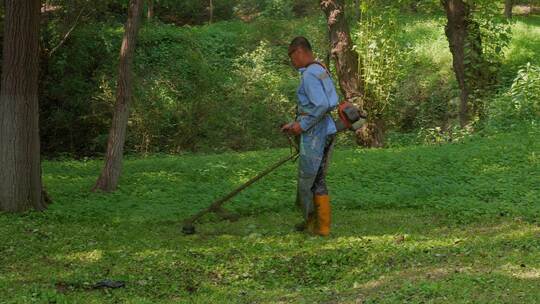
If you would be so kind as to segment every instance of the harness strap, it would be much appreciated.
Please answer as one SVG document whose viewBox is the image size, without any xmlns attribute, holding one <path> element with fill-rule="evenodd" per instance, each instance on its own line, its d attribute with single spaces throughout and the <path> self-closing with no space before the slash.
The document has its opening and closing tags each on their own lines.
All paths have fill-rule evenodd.
<svg viewBox="0 0 540 304">
<path fill-rule="evenodd" d="M 327 67 L 322 63 L 318 61 L 314 61 L 310 63 L 306 66 L 306 68 L 314 64 L 316 64 L 320 66 L 326 71 L 329 76 L 331 76 L 331 74 Z"/>
<path fill-rule="evenodd" d="M 306 69 L 310 66 L 314 64 L 316 64 L 322 67 L 330 78 L 331 78 L 331 74 L 327 67 L 322 63 L 318 61 L 314 61 L 306 65 Z M 309 113 L 303 112 L 299 113 L 297 113 L 297 116 L 305 116 L 309 115 Z M 334 109 L 330 110 L 321 118 L 321 121 L 323 117 L 330 114 L 333 110 Z M 324 86 L 323 85 L 323 89 L 325 92 L 326 93 Z"/>
</svg>

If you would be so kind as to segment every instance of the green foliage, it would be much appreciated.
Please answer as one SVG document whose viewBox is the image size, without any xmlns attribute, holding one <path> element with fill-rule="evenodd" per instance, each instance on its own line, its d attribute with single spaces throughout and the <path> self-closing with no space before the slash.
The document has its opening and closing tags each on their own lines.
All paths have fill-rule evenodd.
<svg viewBox="0 0 540 304">
<path fill-rule="evenodd" d="M 400 78 L 403 76 L 403 67 L 408 59 L 407 54 L 407 50 L 401 47 L 398 43 L 398 38 L 400 27 L 398 20 L 399 11 L 391 6 L 387 6 L 381 7 L 376 5 L 376 1 L 363 1 L 362 14 L 362 20 L 358 25 L 358 30 L 355 34 L 355 50 L 358 52 L 360 61 L 360 72 L 364 78 L 365 82 L 365 92 L 368 100 L 372 100 L 365 108 L 370 117 L 382 117 L 394 101 Z"/>
<path fill-rule="evenodd" d="M 252 149 L 258 147 L 267 147 L 272 145 L 270 138 L 275 137 L 276 133 L 268 132 L 279 125 L 274 116 L 267 114 L 279 105 L 281 82 L 290 83 L 285 77 L 288 73 L 278 74 L 275 68 L 275 55 L 279 56 L 280 48 L 268 49 L 268 43 L 252 51 L 244 45 L 250 37 L 242 36 L 246 26 L 239 23 L 181 32 L 174 27 L 169 27 L 165 32 L 162 25 L 155 28 L 146 28 L 142 35 L 149 35 L 140 42 L 147 54 L 141 54 L 137 60 L 141 66 L 140 75 L 152 75 L 141 79 L 141 96 L 133 114 L 133 124 L 137 131 L 133 133 L 135 142 L 148 147 L 142 151 L 171 151 L 228 149 Z M 147 100 L 154 100 L 150 104 Z"/>
<path fill-rule="evenodd" d="M 317 13 L 318 6 L 316 1 L 306 0 L 238 0 L 238 2 L 234 9 L 236 13 L 236 15 L 244 19 L 248 20 L 258 16 L 281 19 L 289 19 L 295 16 L 300 17 L 307 16 L 314 13 Z"/>
<path fill-rule="evenodd" d="M 40 104 L 41 119 L 40 123 L 42 142 L 42 150 L 45 154 L 68 152 L 77 155 L 88 155 L 102 150 L 106 142 L 108 130 L 110 126 L 110 115 L 114 98 L 114 93 L 109 77 L 114 77 L 117 56 L 121 37 L 120 28 L 112 28 L 100 25 L 92 25 L 79 28 L 71 38 L 66 46 L 62 48 L 49 60 L 44 72 Z"/>
<path fill-rule="evenodd" d="M 540 16 L 529 16 L 531 17 L 522 18 L 518 17 L 514 18 L 512 29 L 513 35 L 511 43 L 508 49 L 505 53 L 505 58 L 503 62 L 504 68 L 502 74 L 503 82 L 505 86 L 510 86 L 512 83 L 518 70 L 529 62 L 540 67 L 540 57 L 538 55 L 536 50 L 540 49 Z"/>
<path fill-rule="evenodd" d="M 455 98 L 458 93 L 456 89 L 457 86 L 452 68 L 452 58 L 444 32 L 445 17 L 427 19 L 421 18 L 400 18 L 399 28 L 401 29 L 398 39 L 400 47 L 406 50 L 407 57 L 400 66 L 402 76 L 399 80 L 398 88 L 394 102 L 390 104 L 389 113 L 387 117 L 388 124 L 398 130 L 408 132 L 425 128 L 445 128 L 456 117 L 457 105 Z"/>
<path fill-rule="evenodd" d="M 502 129 L 510 129 L 520 124 L 525 124 L 529 123 L 536 126 L 540 121 L 540 67 L 528 64 L 518 71 L 517 75 L 509 91 L 494 99 L 490 107 L 490 122 L 492 126 Z"/>
<path fill-rule="evenodd" d="M 483 54 L 486 61 L 491 65 L 497 65 L 501 63 L 504 58 L 504 55 L 512 39 L 511 23 L 501 16 L 499 8 L 490 2 L 483 5 L 481 5 L 473 15 L 476 22 L 478 22 L 481 30 Z"/>
<path fill-rule="evenodd" d="M 392 0 L 366 1 L 360 0 L 360 5 L 362 10 L 366 10 L 367 7 L 372 6 L 375 2 L 378 7 L 391 7 L 398 10 L 402 13 L 407 14 L 407 13 L 422 14 L 440 14 L 442 11 L 440 3 L 440 0 Z M 347 0 L 347 3 L 351 10 L 355 9 L 356 0 Z"/>
<path fill-rule="evenodd" d="M 315 8 L 318 17 L 277 19 L 273 17 L 258 18 L 267 7 L 268 1 L 246 1 L 245 5 L 254 9 L 252 22 L 222 21 L 210 25 L 181 27 L 157 22 L 144 25 L 140 36 L 135 63 L 135 101 L 129 124 L 127 151 L 140 153 L 261 149 L 286 145 L 276 126 L 291 118 L 298 78 L 286 55 L 288 43 L 294 36 L 304 35 L 312 41 L 317 57 L 325 58 L 327 50 L 326 21 L 313 3 L 297 0 L 290 3 L 296 16 L 296 7 Z M 364 2 L 364 23 L 352 25 L 356 49 L 362 56 L 368 83 L 368 93 L 376 98 L 371 111 L 384 117 L 389 132 L 411 132 L 415 143 L 432 142 L 461 138 L 460 132 L 455 132 L 458 89 L 452 69 L 452 59 L 444 33 L 445 17 L 438 15 L 410 14 L 401 4 Z M 42 148 L 46 156 L 72 155 L 88 156 L 102 153 L 105 149 L 116 85 L 117 61 L 125 16 L 103 16 L 104 23 L 83 14 L 80 24 L 62 47 L 50 58 L 42 58 L 43 75 L 40 94 Z M 509 90 L 518 70 L 528 62 L 539 67 L 540 26 L 539 17 L 516 17 L 511 25 L 513 32 L 508 48 L 499 53 L 493 48 L 497 35 L 482 43 L 487 58 L 492 58 L 503 80 L 480 98 L 490 114 L 494 97 Z M 43 32 L 43 49 L 49 50 L 61 40 L 79 11 L 70 6 L 65 20 L 52 18 Z M 108 6 L 122 6 L 121 2 L 107 1 Z M 188 5 L 188 3 L 173 2 L 169 5 Z M 98 4 L 95 11 L 104 9 Z"/>
<path fill-rule="evenodd" d="M 156 17 L 167 23 L 173 23 L 181 25 L 186 24 L 203 24 L 209 22 L 210 13 L 209 0 L 186 0 L 182 1 L 172 0 L 154 0 L 154 2 Z M 229 20 L 234 18 L 234 7 L 242 0 L 213 0 L 213 17 L 214 21 L 225 20 Z"/>
<path fill-rule="evenodd" d="M 489 0 L 471 0 L 466 1 L 469 5 L 471 10 L 471 14 L 468 18 L 467 23 L 468 36 L 465 40 L 464 59 L 466 84 L 472 109 L 473 119 L 480 120 L 485 119 L 486 106 L 483 102 L 485 96 L 491 95 L 493 89 L 500 81 L 500 76 L 502 72 L 501 64 L 504 57 L 504 52 L 507 48 L 511 40 L 511 29 L 509 21 L 501 14 L 499 5 L 494 5 L 493 1 Z"/>
<path fill-rule="evenodd" d="M 305 16 L 313 12 L 317 5 L 314 1 L 306 0 L 212 0 L 213 10 L 213 22 L 237 19 L 250 20 L 259 16 L 282 19 L 287 19 L 296 16 Z M 82 11 L 85 19 L 93 21 L 120 21 L 124 22 L 128 4 L 128 0 L 107 0 L 103 1 L 75 0 L 53 0 L 48 2 L 54 9 L 54 17 L 63 22 L 69 23 Z M 210 0 L 154 0 L 154 8 L 155 18 L 165 23 L 180 25 L 198 25 L 208 23 L 210 18 Z"/>
<path fill-rule="evenodd" d="M 265 9 L 262 13 L 262 15 L 268 17 L 272 18 L 285 19 L 293 17 L 293 12 L 292 8 L 293 8 L 291 0 L 268 0 Z"/>
<path fill-rule="evenodd" d="M 295 35 L 308 35 L 316 48 L 321 51 L 325 35 L 315 31 L 319 23 L 301 21 L 284 23 L 268 19 L 261 19 L 249 24 L 236 21 L 191 28 L 160 24 L 147 24 L 141 29 L 135 61 L 135 98 L 129 122 L 126 151 L 147 153 L 158 152 L 245 150 L 282 146 L 285 142 L 279 132 L 279 125 L 291 119 L 298 78 L 287 58 L 287 45 Z M 121 25 L 99 24 L 79 27 L 73 34 L 72 39 L 50 59 L 42 99 L 42 126 L 43 150 L 48 155 L 71 153 L 78 155 L 92 155 L 104 151 L 112 108 L 115 98 L 118 53 L 122 31 Z"/>
<path fill-rule="evenodd" d="M 481 40 L 477 40 L 473 38 L 467 41 L 472 44 L 481 43 L 481 45 L 467 45 L 466 54 L 472 48 L 480 48 L 481 52 L 482 60 L 476 60 L 480 66 L 471 66 L 472 69 L 486 70 L 485 77 L 498 77 L 502 70 L 500 67 L 504 57 L 504 53 L 507 49 L 512 39 L 511 23 L 501 14 L 500 7 L 496 5 L 490 0 L 470 0 L 470 4 L 473 11 L 472 16 L 472 22 L 478 26 L 479 33 L 475 27 L 470 28 L 473 32 L 469 34 L 474 36 L 479 35 Z M 492 80 L 487 79 L 485 80 L 469 80 L 473 83 L 479 81 L 479 85 L 471 87 L 486 91 L 491 87 L 483 85 L 487 82 L 492 84 L 496 83 Z M 469 59 L 470 62 L 476 62 L 475 59 Z"/>
<path fill-rule="evenodd" d="M 112 194 L 89 193 L 102 164 L 95 160 L 45 161 L 43 165 L 44 184 L 55 201 L 46 212 L 33 212 L 22 215 L 0 214 L 0 299 L 5 303 L 222 303 L 224 298 L 229 303 L 355 303 L 360 299 L 366 303 L 441 302 L 537 303 L 540 299 L 538 280 L 525 278 L 537 277 L 540 215 L 538 179 L 540 170 L 538 128 L 527 132 L 502 134 L 434 147 L 413 147 L 379 150 L 339 149 L 335 152 L 329 176 L 333 210 L 333 236 L 324 239 L 293 232 L 293 225 L 302 217 L 294 207 L 296 164 L 288 164 L 239 195 L 227 207 L 243 216 L 237 223 L 222 222 L 214 216 L 205 217 L 197 227 L 198 234 L 188 237 L 181 234 L 182 219 L 194 213 L 288 152 L 281 150 L 213 155 L 160 156 L 127 159 L 119 190 Z M 103 279 L 124 280 L 127 287 L 113 290 L 89 290 L 94 283 Z"/>
</svg>

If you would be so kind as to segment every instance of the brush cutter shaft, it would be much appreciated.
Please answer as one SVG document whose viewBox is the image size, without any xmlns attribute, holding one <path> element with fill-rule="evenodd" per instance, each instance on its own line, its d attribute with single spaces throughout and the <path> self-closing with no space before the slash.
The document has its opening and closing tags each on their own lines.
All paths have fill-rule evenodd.
<svg viewBox="0 0 540 304">
<path fill-rule="evenodd" d="M 218 199 L 214 202 L 207 208 L 194 215 L 190 218 L 185 220 L 184 223 L 186 225 L 190 225 L 192 224 L 205 214 L 216 211 L 226 202 L 251 185 L 262 178 L 281 166 L 290 160 L 291 160 L 298 156 L 298 152 L 297 152 L 289 156 L 283 158 L 276 163 L 257 175 L 228 194 Z"/>
</svg>

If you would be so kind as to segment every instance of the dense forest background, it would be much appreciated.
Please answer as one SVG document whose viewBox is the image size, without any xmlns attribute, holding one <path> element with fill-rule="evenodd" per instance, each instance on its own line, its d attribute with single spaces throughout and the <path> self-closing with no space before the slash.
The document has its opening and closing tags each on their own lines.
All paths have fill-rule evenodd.
<svg viewBox="0 0 540 304">
<path fill-rule="evenodd" d="M 280 124 L 293 118 L 298 77 L 288 60 L 286 49 L 293 36 L 305 35 L 312 41 L 317 55 L 322 61 L 329 62 L 329 46 L 326 20 L 315 0 L 185 0 L 155 0 L 146 2 L 144 24 L 139 34 L 135 59 L 135 99 L 128 125 L 126 151 L 133 153 L 167 153 L 265 149 L 287 145 L 277 129 Z M 540 57 L 534 54 L 540 49 L 540 33 L 530 25 L 540 25 L 538 16 L 520 17 L 534 14 L 539 1 L 515 1 L 513 21 L 504 17 L 504 1 L 478 1 L 473 16 L 480 26 L 489 79 L 472 94 L 476 111 L 471 126 L 466 129 L 459 128 L 458 115 L 459 90 L 452 68 L 452 58 L 445 33 L 446 16 L 439 1 L 378 1 L 347 1 L 346 11 L 356 49 L 361 59 L 360 67 L 366 79 L 368 95 L 376 101 L 371 113 L 384 121 L 385 145 L 390 146 L 410 142 L 435 142 L 456 140 L 468 133 L 497 128 L 508 128 L 529 123 L 538 118 L 538 97 Z M 91 1 L 81 0 L 46 1 L 42 9 L 40 97 L 40 125 L 42 154 L 47 157 L 78 157 L 102 155 L 105 150 L 111 119 L 118 68 L 118 55 L 128 3 L 120 0 Z M 353 143 L 353 137 L 343 136 L 342 143 Z"/>
</svg>

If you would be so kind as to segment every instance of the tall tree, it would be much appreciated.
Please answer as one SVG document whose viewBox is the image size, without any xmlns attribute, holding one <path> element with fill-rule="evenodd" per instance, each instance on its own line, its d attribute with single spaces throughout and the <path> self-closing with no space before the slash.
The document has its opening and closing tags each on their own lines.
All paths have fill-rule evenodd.
<svg viewBox="0 0 540 304">
<path fill-rule="evenodd" d="M 132 66 L 136 43 L 136 40 L 140 26 L 141 13 L 143 5 L 143 0 L 130 0 L 128 15 L 120 53 L 120 57 L 118 81 L 116 93 L 116 103 L 114 111 L 111 130 L 110 129 L 105 160 L 105 164 L 93 190 L 99 190 L 107 192 L 115 191 L 117 187 L 122 167 L 123 154 L 126 136 L 127 124 L 129 116 L 129 108 L 133 100 L 132 91 Z"/>
<path fill-rule="evenodd" d="M 147 0 L 147 18 L 148 20 L 152 20 L 154 16 L 154 0 Z"/>
<path fill-rule="evenodd" d="M 320 0 L 320 6 L 326 17 L 328 27 L 331 46 L 331 54 L 335 62 L 336 71 L 338 76 L 341 92 L 346 100 L 350 101 L 359 105 L 362 109 L 369 108 L 368 103 L 371 101 L 366 97 L 364 89 L 365 85 L 364 80 L 360 71 L 358 54 L 354 51 L 348 23 L 345 14 L 345 5 L 344 0 Z M 361 129 L 357 133 L 359 143 L 369 147 L 380 147 L 383 143 L 383 120 L 376 117 L 369 117 L 370 121 Z"/>
<path fill-rule="evenodd" d="M 0 210 L 11 212 L 22 212 L 30 209 L 43 210 L 47 205 L 42 189 L 40 156 L 38 96 L 39 58 L 39 29 L 41 0 L 5 0 L 4 34 L 0 102 Z"/>
<path fill-rule="evenodd" d="M 211 24 L 213 21 L 214 9 L 213 0 L 209 0 L 209 8 L 208 6 L 209 14 L 209 23 Z"/>
<path fill-rule="evenodd" d="M 364 93 L 363 86 L 363 80 L 358 69 L 358 55 L 353 49 L 353 44 L 351 39 L 349 26 L 345 17 L 344 4 L 344 0 L 321 0 L 320 5 L 322 10 L 326 15 L 329 32 L 330 41 L 332 46 L 331 54 L 335 62 L 341 91 L 347 100 L 358 99 L 362 99 Z"/>
<path fill-rule="evenodd" d="M 514 0 L 505 0 L 505 16 L 509 19 L 511 19 L 513 16 L 513 12 Z"/>
<path fill-rule="evenodd" d="M 470 119 L 470 111 L 469 98 L 474 89 L 478 88 L 482 80 L 486 78 L 484 69 L 482 42 L 479 24 L 473 20 L 470 5 L 463 0 L 440 0 L 447 14 L 447 23 L 445 31 L 453 58 L 453 67 L 459 87 L 461 91 L 460 98 L 459 114 L 460 124 L 463 127 L 467 125 Z"/>
</svg>

